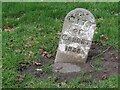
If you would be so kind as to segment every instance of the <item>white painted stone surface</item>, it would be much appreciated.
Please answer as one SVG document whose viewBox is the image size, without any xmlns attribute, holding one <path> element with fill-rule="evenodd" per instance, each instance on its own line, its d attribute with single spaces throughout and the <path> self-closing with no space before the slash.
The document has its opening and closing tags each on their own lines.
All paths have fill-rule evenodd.
<svg viewBox="0 0 120 90">
<path fill-rule="evenodd" d="M 59 44 L 55 60 L 55 62 L 69 63 L 73 62 L 74 63 L 80 62 L 81 63 L 85 63 L 87 58 L 88 53 L 91 45 L 95 29 L 96 29 L 96 26 L 95 19 L 92 13 L 89 11 L 85 9 L 81 8 L 76 8 L 78 9 L 73 10 L 67 14 L 67 17 L 66 15 L 65 20 L 63 26 L 62 33 L 61 35 Z"/>
</svg>

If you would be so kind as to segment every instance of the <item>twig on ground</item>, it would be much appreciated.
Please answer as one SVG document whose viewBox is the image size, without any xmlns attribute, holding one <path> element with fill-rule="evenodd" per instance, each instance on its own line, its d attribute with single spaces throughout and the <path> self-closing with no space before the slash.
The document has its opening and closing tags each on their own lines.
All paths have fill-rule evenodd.
<svg viewBox="0 0 120 90">
<path fill-rule="evenodd" d="M 111 48 L 111 46 L 109 46 L 109 47 L 99 54 L 93 57 L 92 56 L 92 60 L 96 58 L 97 57 L 98 57 L 103 54 Z M 90 64 L 90 65 L 93 69 L 94 68 L 94 64 L 93 66 L 91 61 Z"/>
<path fill-rule="evenodd" d="M 93 57 L 92 56 L 92 60 L 96 58 L 97 57 L 98 57 L 103 54 L 111 48 L 111 46 L 109 46 L 109 47 L 99 54 Z"/>
</svg>

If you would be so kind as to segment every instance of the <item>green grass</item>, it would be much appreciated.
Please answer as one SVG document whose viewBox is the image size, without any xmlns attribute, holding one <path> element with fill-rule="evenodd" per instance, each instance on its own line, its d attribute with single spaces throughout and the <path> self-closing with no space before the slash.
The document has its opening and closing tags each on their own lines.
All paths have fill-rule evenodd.
<svg viewBox="0 0 120 90">
<path fill-rule="evenodd" d="M 43 67 L 43 72 L 47 73 L 51 73 L 52 71 L 52 65 L 50 64 L 46 65 Z"/>
<path fill-rule="evenodd" d="M 91 11 L 93 14 L 95 16 L 98 28 L 98 33 L 94 35 L 94 40 L 100 42 L 100 36 L 103 35 L 109 39 L 104 43 L 110 45 L 118 49 L 118 3 L 66 3 L 24 3 L 20 2 L 22 3 L 3 3 L 2 8 L 2 14 L 3 18 L 2 19 L 3 25 L 3 29 L 10 27 L 15 29 L 14 31 L 8 32 L 4 31 L 2 32 L 3 38 L 2 42 L 3 62 L 3 88 L 26 87 L 36 88 L 41 87 L 58 87 L 60 86 L 58 84 L 54 82 L 54 76 L 51 81 L 48 78 L 42 81 L 38 79 L 36 79 L 34 75 L 28 74 L 25 75 L 24 82 L 20 83 L 16 81 L 16 77 L 20 74 L 17 70 L 20 61 L 31 62 L 40 58 L 40 53 L 39 49 L 44 47 L 46 51 L 50 53 L 53 53 L 56 49 L 58 45 L 59 40 L 59 36 L 56 33 L 61 32 L 64 18 L 68 12 L 76 8 L 85 8 Z M 101 81 L 101 82 L 97 84 L 93 83 L 89 85 L 89 83 L 84 83 L 80 85 L 76 82 L 76 80 L 70 84 L 65 84 L 63 83 L 60 87 L 100 87 L 98 88 L 106 87 L 108 88 L 117 87 L 117 80 L 116 76 L 105 81 Z M 50 70 L 47 68 L 43 69 L 47 72 Z M 99 18 L 101 17 L 102 19 Z"/>
<path fill-rule="evenodd" d="M 97 71 L 102 70 L 102 68 L 104 64 L 104 62 L 100 59 L 95 60 L 93 63 L 92 63 L 94 67 L 95 70 Z"/>
</svg>

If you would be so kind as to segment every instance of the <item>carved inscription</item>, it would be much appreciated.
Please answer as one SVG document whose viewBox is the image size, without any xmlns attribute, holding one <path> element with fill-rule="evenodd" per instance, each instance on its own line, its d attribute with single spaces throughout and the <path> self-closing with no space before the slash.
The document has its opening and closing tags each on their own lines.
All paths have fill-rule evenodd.
<svg viewBox="0 0 120 90">
<path fill-rule="evenodd" d="M 80 52 L 81 54 L 81 49 L 79 48 L 77 48 L 69 46 L 66 45 L 65 50 L 66 51 L 74 52 L 79 54 Z"/>
<path fill-rule="evenodd" d="M 66 34 L 62 34 L 61 37 L 61 39 L 67 41 L 80 44 L 88 45 L 92 42 L 91 41 L 83 39 L 81 39 L 77 37 L 71 37 Z"/>
<path fill-rule="evenodd" d="M 93 17 L 92 13 L 85 9 L 81 8 L 76 8 L 76 9 L 69 12 L 65 18 L 65 20 L 63 26 L 62 33 L 61 35 L 59 44 L 57 53 L 56 57 L 55 62 L 85 62 L 91 45 L 95 29 L 96 25 L 94 15 Z"/>
</svg>

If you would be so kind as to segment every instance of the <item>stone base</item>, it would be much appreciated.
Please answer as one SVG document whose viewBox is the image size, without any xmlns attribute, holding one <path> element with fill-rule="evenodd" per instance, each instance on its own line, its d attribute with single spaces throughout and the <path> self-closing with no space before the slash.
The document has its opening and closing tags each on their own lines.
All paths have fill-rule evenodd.
<svg viewBox="0 0 120 90">
<path fill-rule="evenodd" d="M 53 66 L 53 72 L 58 73 L 69 73 L 76 72 L 80 72 L 80 67 L 74 64 L 68 63 L 55 63 Z"/>
</svg>

